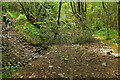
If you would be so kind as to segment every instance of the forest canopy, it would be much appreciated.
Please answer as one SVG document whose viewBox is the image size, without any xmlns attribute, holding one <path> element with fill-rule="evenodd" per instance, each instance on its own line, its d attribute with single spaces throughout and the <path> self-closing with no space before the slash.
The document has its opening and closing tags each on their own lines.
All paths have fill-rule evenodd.
<svg viewBox="0 0 120 80">
<path fill-rule="evenodd" d="M 17 23 L 15 23 L 15 28 L 19 30 L 20 29 L 24 30 L 23 31 L 34 39 L 38 41 L 37 42 L 33 42 L 33 44 L 43 44 L 62 43 L 80 43 L 80 44 L 90 40 L 92 40 L 92 34 L 97 30 L 104 29 L 102 28 L 106 29 L 107 37 L 108 38 L 110 38 L 110 29 L 113 29 L 118 30 L 118 3 L 116 2 L 110 2 L 112 3 L 104 2 L 15 2 L 3 2 L 2 5 L 2 13 L 7 13 L 8 15 L 8 17 L 12 18 L 17 17 Z M 28 39 L 28 41 L 32 41 L 30 40 Z M 24 20 L 24 24 L 23 22 Z"/>
</svg>

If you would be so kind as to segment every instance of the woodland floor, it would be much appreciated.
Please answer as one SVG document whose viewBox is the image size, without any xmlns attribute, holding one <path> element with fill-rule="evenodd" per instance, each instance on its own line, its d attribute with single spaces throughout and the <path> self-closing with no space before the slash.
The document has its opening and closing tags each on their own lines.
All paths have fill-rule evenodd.
<svg viewBox="0 0 120 80">
<path fill-rule="evenodd" d="M 62 45 L 53 45 L 46 50 L 41 52 L 41 48 L 34 46 L 29 43 L 25 41 L 23 37 L 15 31 L 13 27 L 8 28 L 7 31 L 5 26 L 3 26 L 2 31 L 2 37 L 3 53 L 2 51 L 3 58 L 3 62 L 4 64 L 11 60 L 15 61 L 20 64 L 23 65 L 19 70 L 12 75 L 12 77 L 17 78 L 62 78 L 60 77 L 65 78 L 116 78 L 119 76 L 118 69 L 118 59 L 120 58 L 115 58 L 115 57 L 111 55 L 107 55 L 106 52 L 111 50 L 116 53 L 118 53 L 116 49 L 118 49 L 111 46 L 110 46 L 102 41 L 98 39 L 97 39 L 90 43 L 85 43 L 81 45 L 76 44 Z"/>
</svg>

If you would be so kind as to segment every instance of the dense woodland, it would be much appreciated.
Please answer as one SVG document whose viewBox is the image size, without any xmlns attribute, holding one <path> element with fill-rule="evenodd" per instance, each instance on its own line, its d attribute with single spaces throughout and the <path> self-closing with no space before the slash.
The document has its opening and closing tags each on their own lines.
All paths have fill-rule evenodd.
<svg viewBox="0 0 120 80">
<path fill-rule="evenodd" d="M 112 46 L 116 47 L 119 45 L 118 40 L 118 32 L 119 28 L 118 23 L 118 5 L 120 5 L 116 2 L 68 2 L 2 2 L 2 14 L 6 13 L 7 14 L 7 18 L 11 18 L 12 20 L 12 27 L 18 34 L 22 36 L 21 39 L 24 39 L 26 42 L 35 47 L 39 47 L 39 50 L 33 49 L 38 53 L 40 53 L 40 50 L 46 51 L 54 45 L 75 45 L 73 44 L 83 45 L 87 43 L 93 43 L 96 39 L 103 40 L 104 43 L 110 45 L 108 46 Z M 5 77 L 10 76 L 13 71 L 9 71 L 7 74 L 3 69 L 3 77 Z M 3 56 L 3 63 L 3 67 L 6 67 L 6 63 L 10 61 L 6 59 L 4 54 Z M 5 54 L 9 53 L 12 54 L 12 52 L 7 52 L 7 47 L 4 47 L 4 41 L 3 43 L 3 53 Z M 63 74 L 59 74 L 60 78 L 62 76 L 63 78 Z M 66 57 L 65 60 L 67 61 Z"/>
<path fill-rule="evenodd" d="M 42 44 L 51 44 L 54 42 L 58 43 L 57 42 L 61 43 L 62 42 L 77 43 L 81 43 L 91 39 L 90 38 L 95 30 L 104 29 L 105 29 L 107 33 L 106 37 L 107 39 L 111 37 L 110 33 L 111 35 L 110 29 L 118 30 L 118 3 L 110 3 L 102 2 L 96 3 L 76 2 L 72 2 L 68 3 L 62 2 L 51 3 L 45 2 L 41 3 L 31 2 L 21 2 L 17 3 L 3 3 L 2 6 L 3 4 L 2 10 L 3 8 L 3 13 L 6 12 L 8 12 L 9 17 L 12 18 L 18 16 L 17 21 L 16 25 L 15 23 L 15 28 L 20 28 L 17 26 L 21 26 L 21 24 L 22 24 L 22 27 L 21 27 L 25 32 L 27 34 L 34 38 L 35 40 L 39 40 L 37 42 L 33 42 L 33 44 L 37 45 Z M 33 26 L 31 28 L 27 28 L 31 26 L 29 25 Z M 27 23 L 26 26 L 25 25 L 25 21 Z M 24 23 L 22 23 L 20 22 L 24 22 Z M 20 13 L 21 10 L 21 15 Z M 35 28 L 35 32 L 34 30 Z"/>
</svg>

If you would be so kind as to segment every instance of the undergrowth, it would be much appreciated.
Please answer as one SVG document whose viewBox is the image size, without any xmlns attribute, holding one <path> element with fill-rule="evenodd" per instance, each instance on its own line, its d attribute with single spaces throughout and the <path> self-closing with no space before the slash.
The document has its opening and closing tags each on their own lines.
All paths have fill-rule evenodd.
<svg viewBox="0 0 120 80">
<path fill-rule="evenodd" d="M 102 27 L 102 28 L 99 29 L 101 30 L 96 30 L 94 34 L 96 36 L 100 36 L 100 38 L 104 40 L 111 45 L 118 46 L 118 31 L 114 29 L 109 29 L 109 32 L 110 36 L 108 37 L 107 33 L 106 28 Z"/>
<path fill-rule="evenodd" d="M 19 20 L 14 24 L 16 32 L 17 30 L 19 34 L 20 33 L 26 40 L 27 41 L 34 45 L 40 45 L 44 44 L 45 45 L 50 44 L 54 37 L 54 33 L 52 32 L 51 31 L 50 27 L 45 27 L 48 25 L 41 25 L 41 27 L 40 28 L 36 27 L 32 24 L 27 21 L 25 17 L 25 15 L 20 15 L 17 19 Z"/>
<path fill-rule="evenodd" d="M 14 73 L 12 72 L 17 72 L 15 71 L 19 70 L 20 66 L 21 65 L 17 64 L 13 61 L 9 61 L 8 64 L 4 64 L 3 63 L 4 67 L 2 67 L 2 76 L 3 80 L 5 78 L 10 78 L 10 76 Z"/>
<path fill-rule="evenodd" d="M 17 19 L 17 23 L 14 24 L 15 28 L 18 32 L 19 33 L 23 35 L 21 36 L 24 36 L 26 40 L 34 45 L 50 45 L 54 43 L 57 44 L 74 43 L 79 44 L 93 40 L 91 39 L 92 37 L 91 38 L 92 34 L 92 31 L 89 29 L 91 28 L 85 28 L 85 25 L 83 24 L 79 24 L 79 22 L 76 18 L 72 19 L 77 22 L 75 24 L 73 21 L 68 23 L 70 25 L 67 25 L 63 23 L 62 23 L 59 25 L 56 24 L 55 21 L 46 20 L 45 22 L 41 23 L 40 24 L 40 28 L 37 27 L 28 22 L 25 16 L 25 15 L 20 14 Z M 57 37 L 53 37 L 55 36 L 55 32 L 59 33 L 58 34 Z M 58 27 L 58 30 L 55 29 Z M 86 26 L 87 27 L 87 24 Z"/>
</svg>

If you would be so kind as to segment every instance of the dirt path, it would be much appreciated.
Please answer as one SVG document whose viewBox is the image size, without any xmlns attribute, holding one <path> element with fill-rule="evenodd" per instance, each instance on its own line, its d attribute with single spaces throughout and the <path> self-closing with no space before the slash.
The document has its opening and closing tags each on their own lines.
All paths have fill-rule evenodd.
<svg viewBox="0 0 120 80">
<path fill-rule="evenodd" d="M 93 43 L 87 43 L 83 45 L 55 45 L 49 48 L 50 49 L 44 52 L 45 55 L 40 56 L 38 59 L 32 62 L 31 62 L 23 68 L 22 68 L 17 72 L 13 75 L 14 77 L 32 78 L 68 78 L 91 78 L 89 77 L 98 78 L 117 78 L 119 74 L 118 73 L 118 59 L 113 56 L 109 55 L 105 55 L 107 54 L 102 51 L 103 47 L 104 49 L 108 47 L 107 46 L 103 46 L 102 44 L 97 41 Z"/>
<path fill-rule="evenodd" d="M 118 71 L 118 59 L 111 55 L 107 55 L 106 52 L 106 51 L 111 50 L 114 52 L 109 46 L 98 40 L 95 40 L 94 42 L 82 44 L 82 45 L 75 44 L 71 45 L 54 45 L 49 47 L 48 50 L 47 50 L 43 52 L 45 54 L 41 55 L 40 56 L 41 52 L 42 52 L 40 47 L 38 47 L 34 46 L 29 43 L 26 42 L 23 37 L 16 32 L 12 26 L 8 31 L 4 25 L 2 31 L 3 36 L 2 34 L 3 53 L 2 51 L 3 57 L 3 62 L 4 64 L 11 60 L 15 61 L 20 64 L 25 64 L 25 66 L 21 67 L 21 69 L 12 75 L 12 77 L 19 78 L 62 78 L 91 78 L 116 78 L 119 76 Z"/>
<path fill-rule="evenodd" d="M 16 64 L 19 63 L 17 64 L 24 65 L 26 63 L 27 63 L 36 59 L 39 57 L 42 51 L 42 49 L 40 47 L 34 46 L 29 43 L 25 41 L 24 37 L 23 37 L 15 31 L 13 27 L 11 26 L 8 30 L 5 25 L 4 27 L 4 23 L 3 22 L 2 31 L 2 44 L 3 48 L 2 46 L 3 51 L 2 49 L 3 64 L 7 64 L 7 62 L 12 61 L 16 62 Z M 4 65 L 3 66 L 4 68 Z"/>
<path fill-rule="evenodd" d="M 33 78 L 61 78 L 59 77 L 68 78 L 88 78 L 92 77 L 97 78 L 114 78 L 118 77 L 118 61 L 115 57 L 107 55 L 103 53 L 99 50 L 96 48 L 100 48 L 100 46 L 97 41 L 97 43 L 89 43 L 82 45 L 54 45 L 50 50 L 43 52 L 46 54 L 42 56 L 36 60 L 30 63 L 20 70 L 15 74 L 13 75 L 16 77 Z"/>
</svg>

